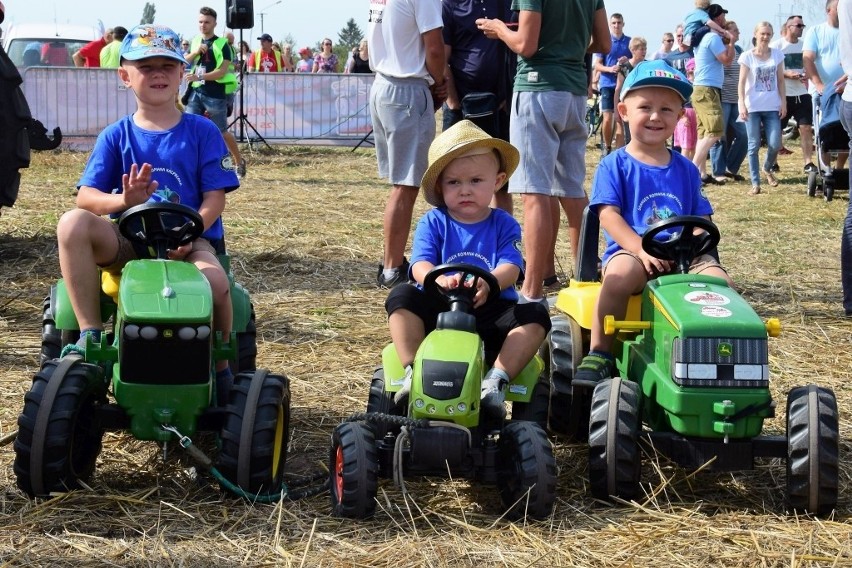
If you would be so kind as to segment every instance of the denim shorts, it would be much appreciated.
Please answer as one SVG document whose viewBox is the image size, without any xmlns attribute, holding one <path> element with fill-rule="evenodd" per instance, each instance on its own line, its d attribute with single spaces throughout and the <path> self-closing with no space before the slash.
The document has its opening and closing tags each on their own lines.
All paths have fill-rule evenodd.
<svg viewBox="0 0 852 568">
<path fill-rule="evenodd" d="M 208 117 L 218 128 L 223 133 L 227 128 L 228 102 L 226 98 L 215 98 L 204 94 L 198 89 L 193 89 L 191 96 L 186 107 L 186 112 L 193 114 L 202 115 L 206 112 Z"/>
<path fill-rule="evenodd" d="M 600 87 L 600 106 L 601 112 L 613 112 L 615 107 L 614 95 L 615 87 Z"/>
</svg>

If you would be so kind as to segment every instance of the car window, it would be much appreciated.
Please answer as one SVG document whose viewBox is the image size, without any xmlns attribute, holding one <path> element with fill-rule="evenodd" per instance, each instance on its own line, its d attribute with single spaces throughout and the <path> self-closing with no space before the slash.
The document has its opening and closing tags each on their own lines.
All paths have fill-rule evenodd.
<svg viewBox="0 0 852 568">
<path fill-rule="evenodd" d="M 55 38 L 35 39 L 17 38 L 10 41 L 7 52 L 14 64 L 19 67 L 42 66 L 74 66 L 72 55 L 89 42 L 85 40 L 72 40 Z"/>
</svg>

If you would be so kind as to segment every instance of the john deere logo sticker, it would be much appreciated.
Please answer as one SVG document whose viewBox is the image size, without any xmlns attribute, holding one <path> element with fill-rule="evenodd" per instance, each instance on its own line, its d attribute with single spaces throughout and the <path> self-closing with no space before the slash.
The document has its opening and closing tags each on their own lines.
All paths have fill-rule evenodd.
<svg viewBox="0 0 852 568">
<path fill-rule="evenodd" d="M 695 291 L 687 293 L 683 298 L 688 302 L 705 306 L 720 306 L 730 303 L 730 298 L 721 294 L 714 292 L 705 290 L 701 291 Z"/>
<path fill-rule="evenodd" d="M 733 356 L 733 346 L 729 343 L 720 343 L 717 348 L 718 356 L 727 358 Z"/>
</svg>

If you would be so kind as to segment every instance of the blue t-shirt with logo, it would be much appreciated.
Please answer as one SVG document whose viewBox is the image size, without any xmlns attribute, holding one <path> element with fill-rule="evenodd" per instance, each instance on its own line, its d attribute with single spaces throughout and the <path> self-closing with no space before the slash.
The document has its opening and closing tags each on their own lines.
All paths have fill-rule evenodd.
<svg viewBox="0 0 852 568">
<path fill-rule="evenodd" d="M 633 158 L 623 147 L 603 158 L 594 176 L 589 208 L 596 210 L 602 205 L 611 205 L 619 207 L 622 217 L 640 237 L 650 225 L 673 216 L 686 215 L 706 216 L 713 214 L 713 208 L 703 192 L 699 172 L 693 163 L 679 153 L 670 151 L 671 160 L 664 166 L 647 165 Z M 605 232 L 606 249 L 602 258 L 603 263 L 621 248 L 609 234 Z M 664 231 L 658 236 L 658 240 L 667 240 L 671 235 Z"/>
<path fill-rule="evenodd" d="M 420 220 L 416 228 L 412 245 L 411 266 L 420 261 L 427 261 L 435 265 L 450 263 L 462 263 L 475 265 L 491 272 L 498 266 L 504 264 L 513 264 L 522 269 L 523 263 L 521 252 L 521 233 L 520 224 L 510 215 L 501 209 L 493 209 L 486 219 L 477 223 L 468 224 L 457 221 L 450 216 L 445 206 L 429 210 Z M 518 296 L 514 286 L 501 291 L 501 299 L 517 301 Z"/>
<path fill-rule="evenodd" d="M 152 165 L 151 179 L 159 184 L 155 194 L 149 201 L 166 201 L 186 205 L 197 211 L 201 205 L 204 193 L 217 190 L 233 191 L 239 186 L 231 156 L 217 127 L 208 119 L 199 115 L 183 114 L 180 122 L 172 129 L 161 131 L 149 131 L 136 126 L 131 116 L 124 117 L 106 128 L 98 137 L 77 187 L 89 186 L 105 193 L 122 193 L 122 175 L 129 172 L 133 163 L 140 167 L 146 162 Z M 222 239 L 225 234 L 220 217 L 202 236 L 208 239 Z"/>
</svg>

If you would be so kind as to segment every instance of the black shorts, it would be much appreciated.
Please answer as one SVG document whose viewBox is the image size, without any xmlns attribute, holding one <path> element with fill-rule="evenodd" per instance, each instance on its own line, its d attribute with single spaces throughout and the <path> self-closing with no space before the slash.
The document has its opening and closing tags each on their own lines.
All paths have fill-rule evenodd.
<svg viewBox="0 0 852 568">
<path fill-rule="evenodd" d="M 548 311 L 543 305 L 537 302 L 518 304 L 510 300 L 499 299 L 488 302 L 473 312 L 477 322 L 477 331 L 485 345 L 486 357 L 491 361 L 498 354 L 507 335 L 514 328 L 531 323 L 535 323 L 543 327 L 546 333 L 551 329 L 551 323 Z M 426 334 L 435 329 L 438 315 L 448 310 L 448 306 L 445 301 L 426 294 L 414 285 L 408 284 L 394 287 L 389 294 L 385 304 L 388 315 L 399 309 L 407 309 L 423 320 Z"/>
<path fill-rule="evenodd" d="M 811 126 L 813 123 L 813 109 L 811 96 L 808 94 L 797 96 L 786 96 L 787 114 L 781 120 L 782 129 L 787 126 L 791 117 L 795 118 L 797 126 Z"/>
</svg>

